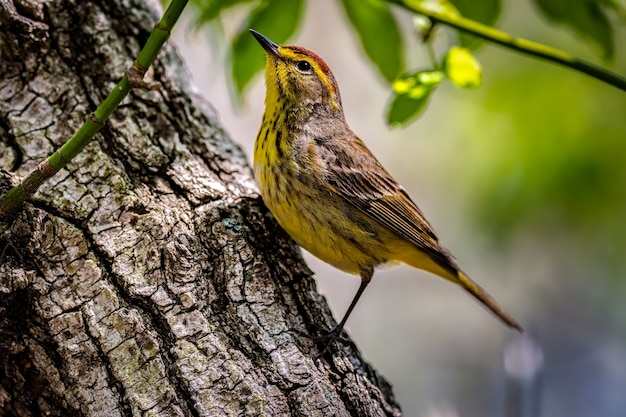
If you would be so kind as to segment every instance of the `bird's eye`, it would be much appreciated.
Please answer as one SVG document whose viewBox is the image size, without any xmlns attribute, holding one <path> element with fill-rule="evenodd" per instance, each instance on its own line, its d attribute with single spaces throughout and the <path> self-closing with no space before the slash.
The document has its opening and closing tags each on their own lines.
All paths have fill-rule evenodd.
<svg viewBox="0 0 626 417">
<path fill-rule="evenodd" d="M 309 62 L 305 60 L 301 60 L 296 63 L 296 66 L 297 70 L 303 73 L 311 73 L 312 71 L 312 67 L 310 63 Z"/>
</svg>

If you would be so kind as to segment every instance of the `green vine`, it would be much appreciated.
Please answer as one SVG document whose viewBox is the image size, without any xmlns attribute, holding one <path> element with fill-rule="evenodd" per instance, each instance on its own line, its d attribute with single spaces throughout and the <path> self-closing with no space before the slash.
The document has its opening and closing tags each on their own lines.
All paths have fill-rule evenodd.
<svg viewBox="0 0 626 417">
<path fill-rule="evenodd" d="M 513 50 L 558 64 L 573 69 L 602 81 L 620 89 L 626 92 L 626 77 L 620 75 L 598 66 L 575 57 L 559 49 L 521 38 L 517 38 L 494 28 L 452 13 L 447 13 L 443 10 L 439 10 L 426 6 L 422 1 L 400 0 L 387 0 L 410 11 L 427 17 L 434 24 L 442 24 Z"/>
</svg>

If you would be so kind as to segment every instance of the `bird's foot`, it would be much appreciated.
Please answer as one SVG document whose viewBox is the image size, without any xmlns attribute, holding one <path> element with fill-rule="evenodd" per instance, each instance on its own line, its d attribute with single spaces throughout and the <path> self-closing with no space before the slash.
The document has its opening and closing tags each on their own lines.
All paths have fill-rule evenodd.
<svg viewBox="0 0 626 417">
<path fill-rule="evenodd" d="M 312 335 L 307 332 L 297 329 L 296 328 L 296 332 L 301 335 L 316 343 L 324 344 L 324 347 L 316 357 L 320 357 L 324 355 L 335 341 L 338 341 L 344 344 L 349 344 L 350 340 L 346 337 L 341 334 L 343 329 L 342 327 L 338 326 L 332 330 L 325 334 Z M 312 325 L 318 328 L 318 330 L 323 330 L 322 328 L 316 325 Z"/>
</svg>

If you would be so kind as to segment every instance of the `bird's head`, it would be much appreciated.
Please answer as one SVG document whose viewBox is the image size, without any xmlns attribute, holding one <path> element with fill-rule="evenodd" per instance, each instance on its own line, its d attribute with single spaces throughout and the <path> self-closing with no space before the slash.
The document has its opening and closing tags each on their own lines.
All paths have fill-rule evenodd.
<svg viewBox="0 0 626 417">
<path fill-rule="evenodd" d="M 300 105 L 309 106 L 315 104 L 327 104 L 330 111 L 341 111 L 341 102 L 337 83 L 330 69 L 323 59 L 315 53 L 300 46 L 288 46 L 278 45 L 260 33 L 250 29 L 252 34 L 264 49 L 267 57 L 266 72 L 266 83 L 267 87 L 266 104 L 270 102 L 286 102 L 295 106 Z"/>
</svg>

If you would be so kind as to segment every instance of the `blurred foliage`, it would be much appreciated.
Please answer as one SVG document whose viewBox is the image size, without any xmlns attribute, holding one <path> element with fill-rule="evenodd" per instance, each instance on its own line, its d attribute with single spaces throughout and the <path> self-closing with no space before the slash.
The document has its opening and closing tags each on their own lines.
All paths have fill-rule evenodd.
<svg viewBox="0 0 626 417">
<path fill-rule="evenodd" d="M 368 57 L 387 81 L 391 82 L 404 71 L 404 64 L 403 43 L 396 23 L 386 2 L 381 0 L 341 0 L 349 20 L 359 36 L 362 46 Z"/>
<path fill-rule="evenodd" d="M 495 26 L 501 11 L 501 0 L 482 0 L 478 1 L 472 0 L 451 0 L 451 2 L 456 8 L 462 16 L 490 26 Z M 483 44 L 484 41 L 474 36 L 459 31 L 458 35 L 460 45 L 469 48 L 476 48 Z"/>
<path fill-rule="evenodd" d="M 481 224 L 481 229 L 501 243 L 519 231 L 532 229 L 547 237 L 557 232 L 577 238 L 569 243 L 581 245 L 581 252 L 598 261 L 599 265 L 610 264 L 612 269 L 626 270 L 626 259 L 623 254 L 626 237 L 626 137 L 624 133 L 624 116 L 626 112 L 626 95 L 615 89 L 598 87 L 594 80 L 560 76 L 560 70 L 553 68 L 541 73 L 521 69 L 494 77 L 484 95 L 483 101 L 477 100 L 478 114 L 467 118 L 468 136 L 481 139 L 473 141 L 467 158 L 472 163 L 451 174 L 459 179 L 459 187 L 469 193 L 464 199 L 472 204 L 472 211 Z"/>
<path fill-rule="evenodd" d="M 197 15 L 195 22 L 196 27 L 220 21 L 222 12 L 236 6 L 242 6 L 247 8 L 247 17 L 233 38 L 229 51 L 230 75 L 238 97 L 241 98 L 246 87 L 255 75 L 263 69 L 265 64 L 265 58 L 256 41 L 250 34 L 248 29 L 255 29 L 279 44 L 287 41 L 296 31 L 300 25 L 306 3 L 305 0 L 292 0 L 286 1 L 270 0 L 191 0 L 191 4 L 195 10 Z"/>
<path fill-rule="evenodd" d="M 198 12 L 196 19 L 196 24 L 201 25 L 210 22 L 219 17 L 224 10 L 242 3 L 249 3 L 255 0 L 191 0 L 190 4 L 192 4 Z"/>
<path fill-rule="evenodd" d="M 248 28 L 254 29 L 264 34 L 277 43 L 282 43 L 292 36 L 298 27 L 301 18 L 305 0 L 292 0 L 284 2 L 265 0 L 253 8 L 244 27 L 238 32 L 233 41 L 231 51 L 231 73 L 237 93 L 241 95 L 247 85 L 256 73 L 263 69 L 265 64 L 265 57 L 260 51 L 257 41 L 250 35 Z"/>
<path fill-rule="evenodd" d="M 452 44 L 450 50 L 443 54 L 443 70 L 440 61 L 433 56 L 431 42 L 437 29 L 417 19 L 415 33 L 421 36 L 431 56 L 431 67 L 404 71 L 403 37 L 389 8 L 390 0 L 340 0 L 350 24 L 356 32 L 366 55 L 384 79 L 392 85 L 399 79 L 401 85 L 403 80 L 417 79 L 416 74 L 440 71 L 456 85 L 462 88 L 473 88 L 480 84 L 480 66 L 469 50 L 479 46 L 484 42 L 468 34 L 458 32 L 459 45 L 464 49 L 456 49 Z M 250 81 L 263 67 L 263 56 L 247 29 L 253 28 L 278 43 L 285 43 L 296 31 L 300 25 L 306 4 L 305 0 L 191 0 L 199 15 L 195 22 L 200 25 L 219 20 L 223 11 L 234 6 L 246 7 L 247 17 L 235 35 L 230 49 L 230 72 L 237 95 L 241 97 Z M 584 38 L 601 47 L 604 57 L 612 57 L 614 52 L 614 37 L 613 20 L 609 14 L 625 17 L 624 6 L 617 0 L 579 0 L 572 2 L 564 0 L 535 0 L 541 12 L 554 22 L 571 27 Z M 404 0 L 409 4 L 423 6 L 450 16 L 462 16 L 495 27 L 502 8 L 501 0 Z M 416 83 L 411 89 L 393 88 L 393 94 L 387 113 L 387 121 L 392 125 L 403 125 L 413 120 L 425 109 L 429 97 L 437 85 Z"/>
<path fill-rule="evenodd" d="M 607 8 L 614 12 L 619 10 L 620 6 L 616 0 L 578 0 L 574 1 L 562 0 L 534 0 L 544 15 L 556 22 L 569 26 L 574 30 L 582 37 L 596 43 L 602 50 L 605 58 L 609 59 L 613 57 L 614 51 L 614 33 L 612 25 L 607 12 Z"/>
<path fill-rule="evenodd" d="M 482 70 L 481 66 L 477 60 L 468 49 L 454 46 L 448 50 L 442 60 L 442 65 L 444 72 L 450 81 L 457 87 L 467 89 L 471 89 L 479 87 L 482 82 Z"/>
<path fill-rule="evenodd" d="M 387 123 L 391 126 L 402 126 L 416 117 L 420 112 L 424 110 L 432 93 L 440 83 L 446 79 L 450 80 L 456 87 L 467 89 L 477 88 L 482 82 L 482 69 L 478 61 L 467 48 L 452 46 L 443 57 L 440 64 L 435 65 L 435 69 L 422 70 L 400 76 L 393 82 L 392 87 L 394 94 L 387 111 Z"/>
<path fill-rule="evenodd" d="M 432 92 L 439 83 L 444 80 L 445 74 L 441 71 L 435 69 L 430 71 L 420 71 L 400 77 L 394 81 L 392 87 L 394 91 L 395 95 L 390 104 L 387 116 L 387 123 L 392 126 L 401 125 L 418 113 L 426 106 L 429 97 Z"/>
</svg>

